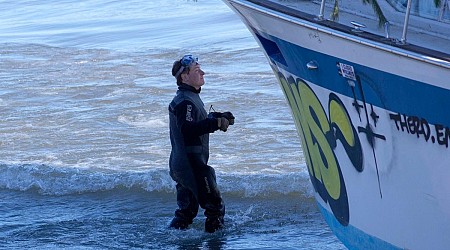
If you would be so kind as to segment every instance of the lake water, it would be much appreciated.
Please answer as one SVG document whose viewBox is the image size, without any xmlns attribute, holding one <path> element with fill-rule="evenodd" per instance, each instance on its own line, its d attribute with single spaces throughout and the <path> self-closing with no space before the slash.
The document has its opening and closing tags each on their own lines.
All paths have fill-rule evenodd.
<svg viewBox="0 0 450 250">
<path fill-rule="evenodd" d="M 299 139 L 287 104 L 279 86 L 262 52 L 251 35 L 235 14 L 220 0 L 86 1 L 65 0 L 59 1 L 19 1 L 0 2 L 0 150 L 0 248 L 19 249 L 345 249 L 323 220 L 316 205 Z M 212 105 L 216 111 L 232 111 L 237 121 L 226 133 L 216 132 L 210 136 L 210 165 L 216 169 L 218 185 L 227 207 L 224 230 L 209 235 L 203 231 L 204 216 L 201 211 L 191 227 L 186 231 L 171 230 L 167 228 L 176 208 L 175 184 L 168 175 L 168 158 L 170 150 L 167 108 L 176 91 L 175 79 L 171 75 L 172 62 L 188 52 L 197 55 L 204 71 L 206 82 L 201 94 L 207 109 Z"/>
</svg>

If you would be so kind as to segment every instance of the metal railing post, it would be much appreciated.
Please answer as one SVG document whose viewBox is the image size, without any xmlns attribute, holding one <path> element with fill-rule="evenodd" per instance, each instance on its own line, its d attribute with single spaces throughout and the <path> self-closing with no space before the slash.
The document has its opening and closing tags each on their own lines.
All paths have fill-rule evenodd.
<svg viewBox="0 0 450 250">
<path fill-rule="evenodd" d="M 404 24 L 402 37 L 401 39 L 401 43 L 404 44 L 406 43 L 407 28 L 408 28 L 410 14 L 412 2 L 412 0 L 408 0 L 406 12 Z"/>
<path fill-rule="evenodd" d="M 320 11 L 318 18 L 319 20 L 323 20 L 324 19 L 324 15 L 325 3 L 326 0 L 322 0 L 321 4 Z"/>
</svg>

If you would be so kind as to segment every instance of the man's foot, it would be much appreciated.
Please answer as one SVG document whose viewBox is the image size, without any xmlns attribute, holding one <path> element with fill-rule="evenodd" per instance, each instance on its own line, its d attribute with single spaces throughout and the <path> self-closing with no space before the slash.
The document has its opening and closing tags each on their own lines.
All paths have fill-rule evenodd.
<svg viewBox="0 0 450 250">
<path fill-rule="evenodd" d="M 218 230 L 222 229 L 224 226 L 224 224 L 223 219 L 215 218 L 207 218 L 205 224 L 205 231 L 209 233 L 213 233 Z"/>
<path fill-rule="evenodd" d="M 190 223 L 189 223 L 185 220 L 181 218 L 177 217 L 174 217 L 169 226 L 171 228 L 179 229 L 182 230 L 187 229 Z"/>
</svg>

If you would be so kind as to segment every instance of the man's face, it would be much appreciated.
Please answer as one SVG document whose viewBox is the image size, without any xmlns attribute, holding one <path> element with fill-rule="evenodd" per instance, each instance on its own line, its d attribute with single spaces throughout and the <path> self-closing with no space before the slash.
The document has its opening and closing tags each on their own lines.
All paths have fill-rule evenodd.
<svg viewBox="0 0 450 250">
<path fill-rule="evenodd" d="M 182 74 L 184 75 L 184 79 L 183 79 L 185 83 L 192 86 L 197 89 L 198 89 L 205 84 L 204 77 L 203 77 L 205 73 L 201 70 L 200 65 L 201 64 L 196 64 L 191 66 L 189 71 L 190 72 Z"/>
</svg>

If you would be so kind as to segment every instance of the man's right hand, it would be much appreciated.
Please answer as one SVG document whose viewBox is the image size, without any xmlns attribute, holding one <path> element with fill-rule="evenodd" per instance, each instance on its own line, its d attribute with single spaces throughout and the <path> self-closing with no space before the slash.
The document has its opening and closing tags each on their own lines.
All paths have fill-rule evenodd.
<svg viewBox="0 0 450 250">
<path fill-rule="evenodd" d="M 221 131 L 226 132 L 228 127 L 230 124 L 230 122 L 224 117 L 219 117 L 221 118 L 217 118 L 218 123 L 218 127 Z"/>
</svg>

